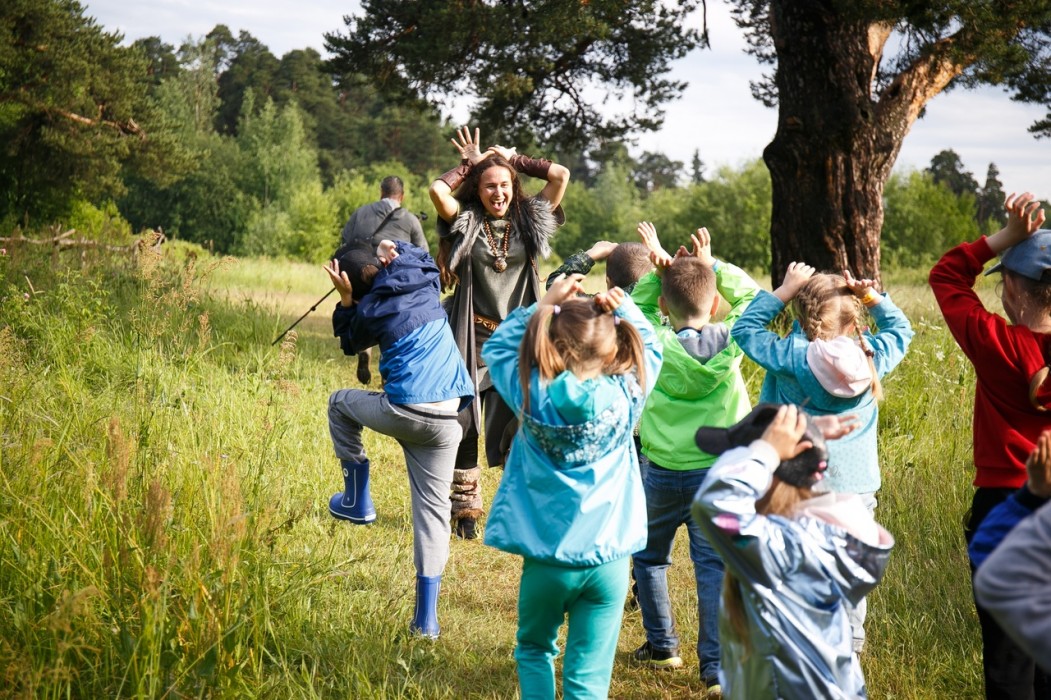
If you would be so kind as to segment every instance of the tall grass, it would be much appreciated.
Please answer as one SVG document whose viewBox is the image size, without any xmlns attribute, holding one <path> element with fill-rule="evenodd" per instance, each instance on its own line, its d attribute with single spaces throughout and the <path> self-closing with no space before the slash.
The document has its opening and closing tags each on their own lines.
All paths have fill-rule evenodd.
<svg viewBox="0 0 1051 700">
<path fill-rule="evenodd" d="M 509 698 L 517 693 L 513 657 L 519 560 L 472 542 L 454 541 L 440 602 L 441 639 L 434 644 L 406 634 L 412 606 L 411 527 L 403 459 L 395 442 L 367 432 L 379 518 L 372 527 L 353 527 L 330 518 L 325 503 L 342 486 L 327 432 L 325 402 L 331 389 L 355 385 L 353 369 L 331 337 L 328 301 L 280 345 L 270 346 L 274 336 L 327 291 L 324 275 L 314 267 L 261 261 L 172 261 L 144 256 L 131 268 L 88 260 L 58 271 L 15 250 L 0 262 L 0 697 L 108 697 Z M 869 646 L 863 660 L 873 698 L 967 698 L 981 695 L 979 649 L 960 525 L 970 492 L 971 370 L 947 333 L 919 274 L 887 283 L 918 331 L 908 357 L 887 381 L 880 434 L 884 480 L 877 514 L 899 541 L 887 578 L 870 599 Z M 686 547 L 679 541 L 670 581 L 688 670 L 667 674 L 635 668 L 628 657 L 644 637 L 637 611 L 625 615 L 611 695 L 617 698 L 687 698 L 701 693 L 696 664 L 696 600 Z M 500 477 L 497 469 L 483 474 L 487 503 Z M 757 392 L 760 373 L 748 366 L 749 384 Z"/>
</svg>

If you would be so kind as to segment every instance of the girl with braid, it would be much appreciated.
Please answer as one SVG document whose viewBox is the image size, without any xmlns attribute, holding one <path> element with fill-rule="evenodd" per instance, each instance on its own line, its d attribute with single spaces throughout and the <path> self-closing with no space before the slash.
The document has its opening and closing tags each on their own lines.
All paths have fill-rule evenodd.
<svg viewBox="0 0 1051 700">
<path fill-rule="evenodd" d="M 475 522 L 482 514 L 478 444 L 483 409 L 486 459 L 490 467 L 502 466 L 516 428 L 515 417 L 493 388 L 479 349 L 513 309 L 540 301 L 542 290 L 537 270 L 537 258 L 549 255 L 549 240 L 564 219 L 560 204 L 569 180 L 569 170 L 558 164 L 517 154 L 514 149 L 493 146 L 483 152 L 480 148 L 479 131 L 463 127 L 452 142 L 462 157 L 461 164 L 432 183 L 429 193 L 438 215 L 439 252 L 437 260 L 441 273 L 443 289 L 455 289 L 445 303 L 454 337 L 470 371 L 479 401 L 461 417 L 465 433 L 457 457 L 452 490 L 453 532 L 464 539 L 476 538 Z M 540 194 L 530 197 L 522 191 L 520 173 L 547 181 Z"/>
<path fill-rule="evenodd" d="M 887 294 L 878 294 L 871 279 L 855 279 L 848 270 L 843 275 L 819 273 L 803 262 L 790 263 L 782 285 L 772 293 L 760 291 L 730 332 L 746 355 L 767 371 L 758 401 L 770 403 L 798 405 L 813 416 L 857 414 L 859 427 L 847 436 L 828 442 L 828 474 L 823 486 L 831 492 L 858 494 L 869 510 L 874 512 L 881 479 L 877 447 L 878 403 L 882 396 L 881 379 L 901 362 L 914 334 L 910 322 Z M 866 607 L 864 599 L 850 611 L 854 652 L 863 652 Z M 796 320 L 789 334 L 784 339 L 765 327 L 776 318 L 790 301 L 794 303 Z M 863 312 L 870 314 L 878 329 L 874 335 L 864 328 Z"/>
</svg>

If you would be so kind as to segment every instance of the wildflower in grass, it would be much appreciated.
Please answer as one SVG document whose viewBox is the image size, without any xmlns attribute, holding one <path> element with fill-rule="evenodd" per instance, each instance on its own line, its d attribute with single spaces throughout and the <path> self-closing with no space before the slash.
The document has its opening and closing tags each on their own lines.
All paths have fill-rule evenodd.
<svg viewBox="0 0 1051 700">
<path fill-rule="evenodd" d="M 198 316 L 198 351 L 204 351 L 210 343 L 211 339 L 211 331 L 209 314 L 205 312 Z"/>
</svg>

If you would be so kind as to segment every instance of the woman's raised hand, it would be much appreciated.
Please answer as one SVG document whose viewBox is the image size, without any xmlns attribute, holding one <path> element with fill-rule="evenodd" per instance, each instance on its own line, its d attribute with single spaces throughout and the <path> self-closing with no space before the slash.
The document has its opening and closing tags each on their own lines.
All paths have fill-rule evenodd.
<svg viewBox="0 0 1051 700">
<path fill-rule="evenodd" d="M 484 154 L 480 149 L 480 137 L 479 130 L 476 126 L 473 137 L 468 126 L 461 126 L 457 132 L 457 138 L 450 139 L 455 148 L 457 149 L 461 156 L 473 165 L 483 160 L 491 153 L 488 149 Z"/>
<path fill-rule="evenodd" d="M 492 153 L 498 155 L 509 162 L 517 153 L 517 149 L 513 147 L 509 148 L 497 145 L 493 145 L 488 149 L 488 153 Z"/>
</svg>

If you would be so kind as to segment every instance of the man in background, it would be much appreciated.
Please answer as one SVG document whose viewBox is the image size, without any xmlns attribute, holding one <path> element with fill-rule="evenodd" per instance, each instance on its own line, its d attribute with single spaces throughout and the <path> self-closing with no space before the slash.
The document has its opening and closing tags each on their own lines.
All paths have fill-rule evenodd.
<svg viewBox="0 0 1051 700">
<path fill-rule="evenodd" d="M 401 178 L 392 175 L 384 178 L 380 186 L 381 200 L 361 206 L 355 210 L 342 230 L 341 245 L 357 242 L 368 242 L 374 250 L 381 240 L 406 241 L 428 252 L 428 245 L 419 219 L 401 206 L 404 195 L 404 184 Z"/>
<path fill-rule="evenodd" d="M 355 243 L 367 244 L 373 251 L 383 239 L 408 242 L 427 252 L 429 248 L 419 218 L 401 207 L 404 196 L 404 183 L 400 177 L 391 175 L 383 179 L 380 186 L 381 200 L 361 206 L 353 212 L 341 233 L 341 247 Z M 358 353 L 357 378 L 364 386 L 371 382 L 370 349 Z"/>
</svg>

